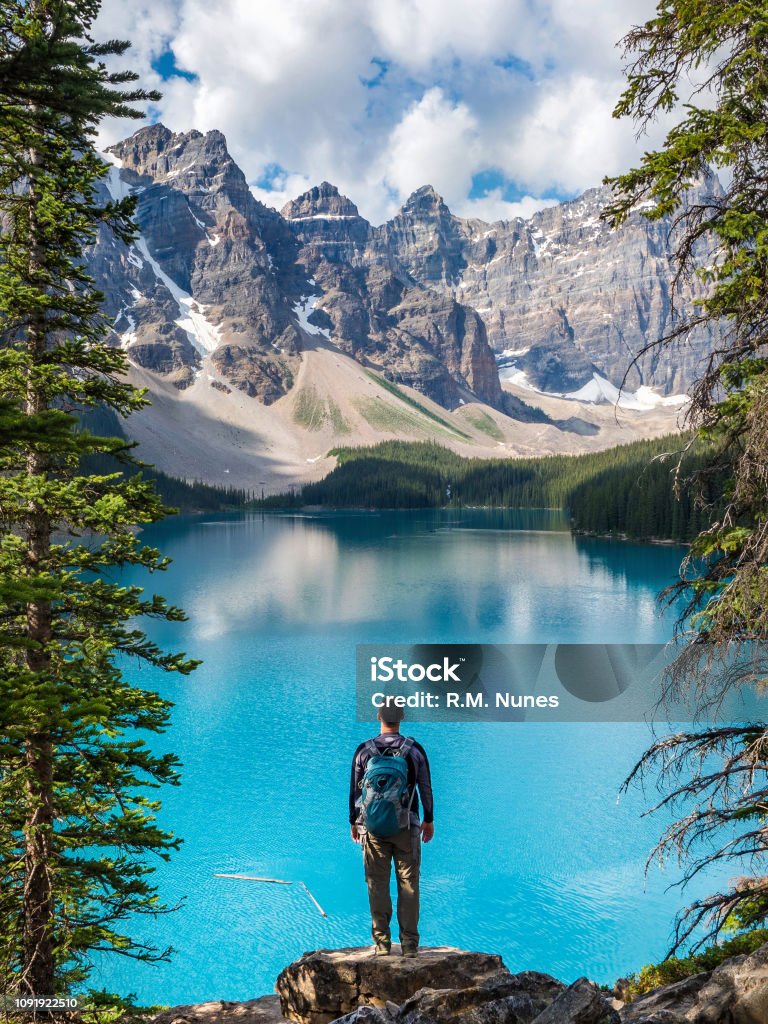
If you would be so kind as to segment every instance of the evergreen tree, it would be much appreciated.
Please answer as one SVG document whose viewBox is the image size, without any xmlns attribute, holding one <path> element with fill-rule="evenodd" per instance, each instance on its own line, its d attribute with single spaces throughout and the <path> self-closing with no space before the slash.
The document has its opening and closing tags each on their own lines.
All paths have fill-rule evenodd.
<svg viewBox="0 0 768 1024">
<path fill-rule="evenodd" d="M 687 448 L 680 469 L 687 475 L 707 461 L 706 446 L 687 447 L 688 438 L 673 435 L 577 456 L 485 460 L 464 458 L 435 443 L 383 442 L 369 448 L 337 449 L 338 466 L 320 481 L 305 486 L 300 494 L 302 503 L 346 507 L 405 508 L 469 505 L 509 508 L 560 508 L 568 511 L 576 533 L 616 533 L 639 539 L 689 540 L 692 535 L 687 519 L 674 517 L 677 507 L 673 486 L 675 470 L 673 452 Z M 270 508 L 287 504 L 289 495 L 268 498 Z M 707 485 L 707 494 L 715 498 L 717 481 L 712 478 Z M 451 480 L 451 499 L 446 498 L 446 480 Z"/>
<path fill-rule="evenodd" d="M 99 230 L 110 230 L 126 242 L 133 237 L 133 200 L 107 201 L 101 183 L 108 170 L 93 149 L 94 132 L 104 116 L 142 116 L 132 104 L 159 97 L 132 87 L 133 72 L 109 73 L 104 58 L 126 52 L 128 42 L 95 42 L 90 33 L 100 5 L 96 0 L 1 1 L 0 8 L 0 331 L 0 889 L 0 986 L 7 992 L 47 996 L 84 982 L 92 950 L 115 950 L 127 956 L 150 959 L 167 954 L 131 940 L 120 924 L 131 915 L 161 911 L 144 856 L 153 852 L 165 858 L 178 842 L 154 822 L 157 806 L 145 789 L 177 780 L 177 760 L 171 755 L 155 756 L 132 730 L 162 731 L 170 705 L 153 693 L 129 686 L 120 671 L 129 658 L 186 674 L 195 663 L 156 648 L 135 622 L 141 615 L 178 621 L 182 611 L 119 581 L 119 569 L 141 565 L 151 572 L 166 566 L 158 551 L 141 544 L 134 527 L 161 519 L 166 510 L 142 475 L 83 473 L 82 459 L 96 455 L 129 457 L 126 442 L 79 429 L 76 410 L 106 406 L 124 417 L 146 401 L 125 379 L 125 354 L 106 343 L 107 326 L 99 308 L 102 300 L 85 268 L 84 252 Z"/>
<path fill-rule="evenodd" d="M 627 85 L 614 114 L 633 118 L 641 130 L 658 115 L 680 109 L 681 120 L 668 132 L 662 149 L 646 153 L 638 167 L 611 181 L 616 197 L 606 214 L 617 225 L 640 203 L 652 205 L 643 214 L 654 220 L 672 214 L 676 223 L 676 263 L 679 276 L 693 272 L 696 248 L 709 245 L 712 264 L 702 276 L 709 286 L 707 297 L 693 309 L 681 310 L 677 326 L 659 345 L 684 340 L 697 325 L 718 324 L 724 331 L 691 395 L 688 423 L 713 444 L 720 458 L 697 474 L 699 484 L 725 472 L 724 500 L 712 523 L 697 534 L 671 599 L 683 596 L 687 603 L 678 628 L 685 645 L 669 684 L 697 694 L 702 710 L 740 679 L 761 680 L 766 674 L 763 646 L 768 636 L 768 177 L 768 17 L 764 0 L 660 0 L 655 17 L 626 35 Z M 664 833 L 656 852 L 680 854 L 687 862 L 686 879 L 724 858 L 744 859 L 744 875 L 730 891 L 696 902 L 678 923 L 676 946 L 689 938 L 701 923 L 708 922 L 707 939 L 726 925 L 754 924 L 768 915 L 768 789 L 764 783 L 768 759 L 768 731 L 763 727 L 710 729 L 661 740 L 649 750 L 637 770 L 659 769 L 670 788 L 663 804 L 679 805 L 684 816 Z M 725 171 L 722 189 L 714 184 L 707 198 L 693 204 L 686 195 L 691 183 L 712 169 Z M 727 666 L 735 640 L 751 658 L 734 676 Z M 698 528 L 702 520 L 693 514 L 689 521 Z M 720 771 L 712 768 L 715 756 L 721 759 Z"/>
</svg>

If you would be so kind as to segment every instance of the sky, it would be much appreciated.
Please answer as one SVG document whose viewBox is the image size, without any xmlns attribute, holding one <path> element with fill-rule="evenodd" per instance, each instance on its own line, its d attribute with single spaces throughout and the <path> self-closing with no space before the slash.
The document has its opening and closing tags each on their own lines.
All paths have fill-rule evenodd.
<svg viewBox="0 0 768 1024">
<path fill-rule="evenodd" d="M 664 125 L 654 125 L 648 137 L 637 140 L 632 122 L 611 117 L 622 88 L 622 54 L 618 42 L 631 26 L 647 20 L 654 12 L 655 0 L 150 0 L 104 0 L 95 36 L 130 39 L 133 45 L 121 62 L 139 73 L 142 86 L 161 90 L 163 97 L 147 114 L 176 132 L 218 129 L 226 135 L 229 151 L 244 172 L 257 199 L 277 208 L 324 179 L 333 183 L 375 224 L 391 217 L 414 190 L 431 183 L 457 215 L 493 220 L 529 215 L 545 205 L 573 196 L 636 163 L 644 150 L 659 143 Z M 104 146 L 131 134 L 140 124 L 123 121 L 105 123 L 100 140 Z"/>
</svg>

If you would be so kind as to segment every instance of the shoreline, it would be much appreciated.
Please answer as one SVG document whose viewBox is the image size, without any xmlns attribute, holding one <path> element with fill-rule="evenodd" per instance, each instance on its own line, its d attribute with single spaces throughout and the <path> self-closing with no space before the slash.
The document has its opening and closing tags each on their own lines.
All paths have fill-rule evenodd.
<svg viewBox="0 0 768 1024">
<path fill-rule="evenodd" d="M 246 505 L 239 508 L 221 509 L 214 512 L 207 510 L 183 511 L 174 515 L 203 515 L 243 513 L 241 512 L 267 514 L 291 512 L 296 513 L 356 514 L 369 515 L 389 513 L 458 512 L 467 511 L 506 512 L 538 512 L 559 513 L 567 518 L 567 513 L 561 508 L 546 506 L 507 506 L 485 505 L 447 506 L 418 506 L 406 508 L 395 506 L 375 507 L 355 506 L 297 505 L 262 507 L 251 505 Z M 640 538 L 621 533 L 604 533 L 579 529 L 571 526 L 557 532 L 569 533 L 574 537 L 619 541 L 624 543 L 689 548 L 691 542 L 680 539 L 656 537 Z"/>
</svg>

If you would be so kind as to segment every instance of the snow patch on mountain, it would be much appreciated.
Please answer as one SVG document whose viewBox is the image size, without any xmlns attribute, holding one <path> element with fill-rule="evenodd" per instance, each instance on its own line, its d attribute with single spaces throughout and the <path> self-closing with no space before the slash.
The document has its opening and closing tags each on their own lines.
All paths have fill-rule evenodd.
<svg viewBox="0 0 768 1024">
<path fill-rule="evenodd" d="M 607 404 L 637 411 L 650 411 L 661 406 L 670 407 L 681 406 L 689 400 L 686 394 L 666 396 L 661 395 L 654 389 L 643 384 L 635 391 L 621 390 L 601 375 L 593 372 L 592 379 L 576 391 L 566 393 L 544 391 L 535 387 L 530 381 L 525 371 L 514 366 L 500 367 L 500 379 L 516 386 L 544 396 L 578 401 L 594 405 Z"/>
<path fill-rule="evenodd" d="M 123 180 L 120 174 L 120 170 L 124 162 L 113 154 L 104 152 L 102 155 L 107 163 L 111 164 L 104 179 L 106 187 L 110 194 L 112 200 L 116 202 L 128 197 L 132 191 L 131 186 Z"/>
<path fill-rule="evenodd" d="M 290 219 L 297 222 L 304 221 L 322 220 L 327 221 L 346 221 L 350 220 L 355 221 L 360 219 L 358 215 L 354 214 L 341 214 L 321 213 L 311 214 L 312 215 L 294 216 Z"/>
<path fill-rule="evenodd" d="M 157 277 L 166 287 L 177 303 L 180 315 L 175 321 L 186 333 L 191 343 L 202 356 L 214 352 L 220 342 L 220 328 L 209 321 L 205 315 L 205 307 L 179 286 L 162 270 L 156 260 L 151 255 L 144 237 L 137 239 L 136 246 L 149 264 Z"/>
<path fill-rule="evenodd" d="M 190 206 L 188 206 L 189 211 L 196 224 L 201 230 L 205 236 L 210 246 L 215 247 L 220 242 L 220 235 L 214 234 L 213 236 L 209 235 L 205 223 L 197 217 Z"/>
<path fill-rule="evenodd" d="M 115 322 L 117 323 L 120 319 L 124 318 L 128 324 L 128 330 L 120 334 L 120 344 L 123 349 L 127 350 L 137 339 L 136 330 L 136 321 L 127 311 L 123 310 Z"/>
<path fill-rule="evenodd" d="M 621 390 L 601 375 L 593 373 L 592 380 L 576 391 L 564 394 L 561 397 L 596 404 L 605 402 L 640 411 L 653 409 L 659 406 L 680 406 L 688 400 L 688 395 L 661 396 L 653 389 L 643 384 L 634 392 Z"/>
<path fill-rule="evenodd" d="M 141 294 L 135 287 L 131 286 L 130 290 L 132 301 L 128 306 L 123 306 L 113 321 L 113 329 L 118 333 L 121 347 L 126 350 L 137 340 L 136 329 L 136 322 L 134 318 L 128 311 L 137 305 L 142 298 Z M 118 325 L 123 319 L 127 322 L 128 327 L 127 331 L 117 332 Z"/>
<path fill-rule="evenodd" d="M 330 340 L 330 331 L 326 328 L 321 328 L 314 325 L 309 322 L 308 317 L 316 309 L 320 296 L 311 295 L 301 299 L 293 307 L 293 312 L 296 317 L 300 327 L 306 332 L 311 335 L 321 335 Z M 310 284 L 315 285 L 314 279 L 310 279 Z"/>
</svg>

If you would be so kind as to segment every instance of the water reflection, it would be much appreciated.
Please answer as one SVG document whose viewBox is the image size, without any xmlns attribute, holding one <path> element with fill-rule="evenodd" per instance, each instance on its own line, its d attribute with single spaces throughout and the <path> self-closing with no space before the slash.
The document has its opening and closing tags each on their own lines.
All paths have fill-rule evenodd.
<svg viewBox="0 0 768 1024">
<path fill-rule="evenodd" d="M 552 512 L 464 510 L 457 512 L 227 517 L 178 521 L 163 547 L 177 563 L 171 574 L 180 591 L 174 598 L 188 611 L 196 636 L 204 640 L 248 631 L 289 633 L 370 625 L 373 640 L 399 633 L 407 640 L 537 642 L 570 639 L 582 642 L 654 642 L 668 631 L 659 624 L 655 595 L 670 581 L 679 553 L 669 549 L 571 537 L 562 514 Z M 606 599 L 612 612 L 606 618 Z"/>
</svg>

